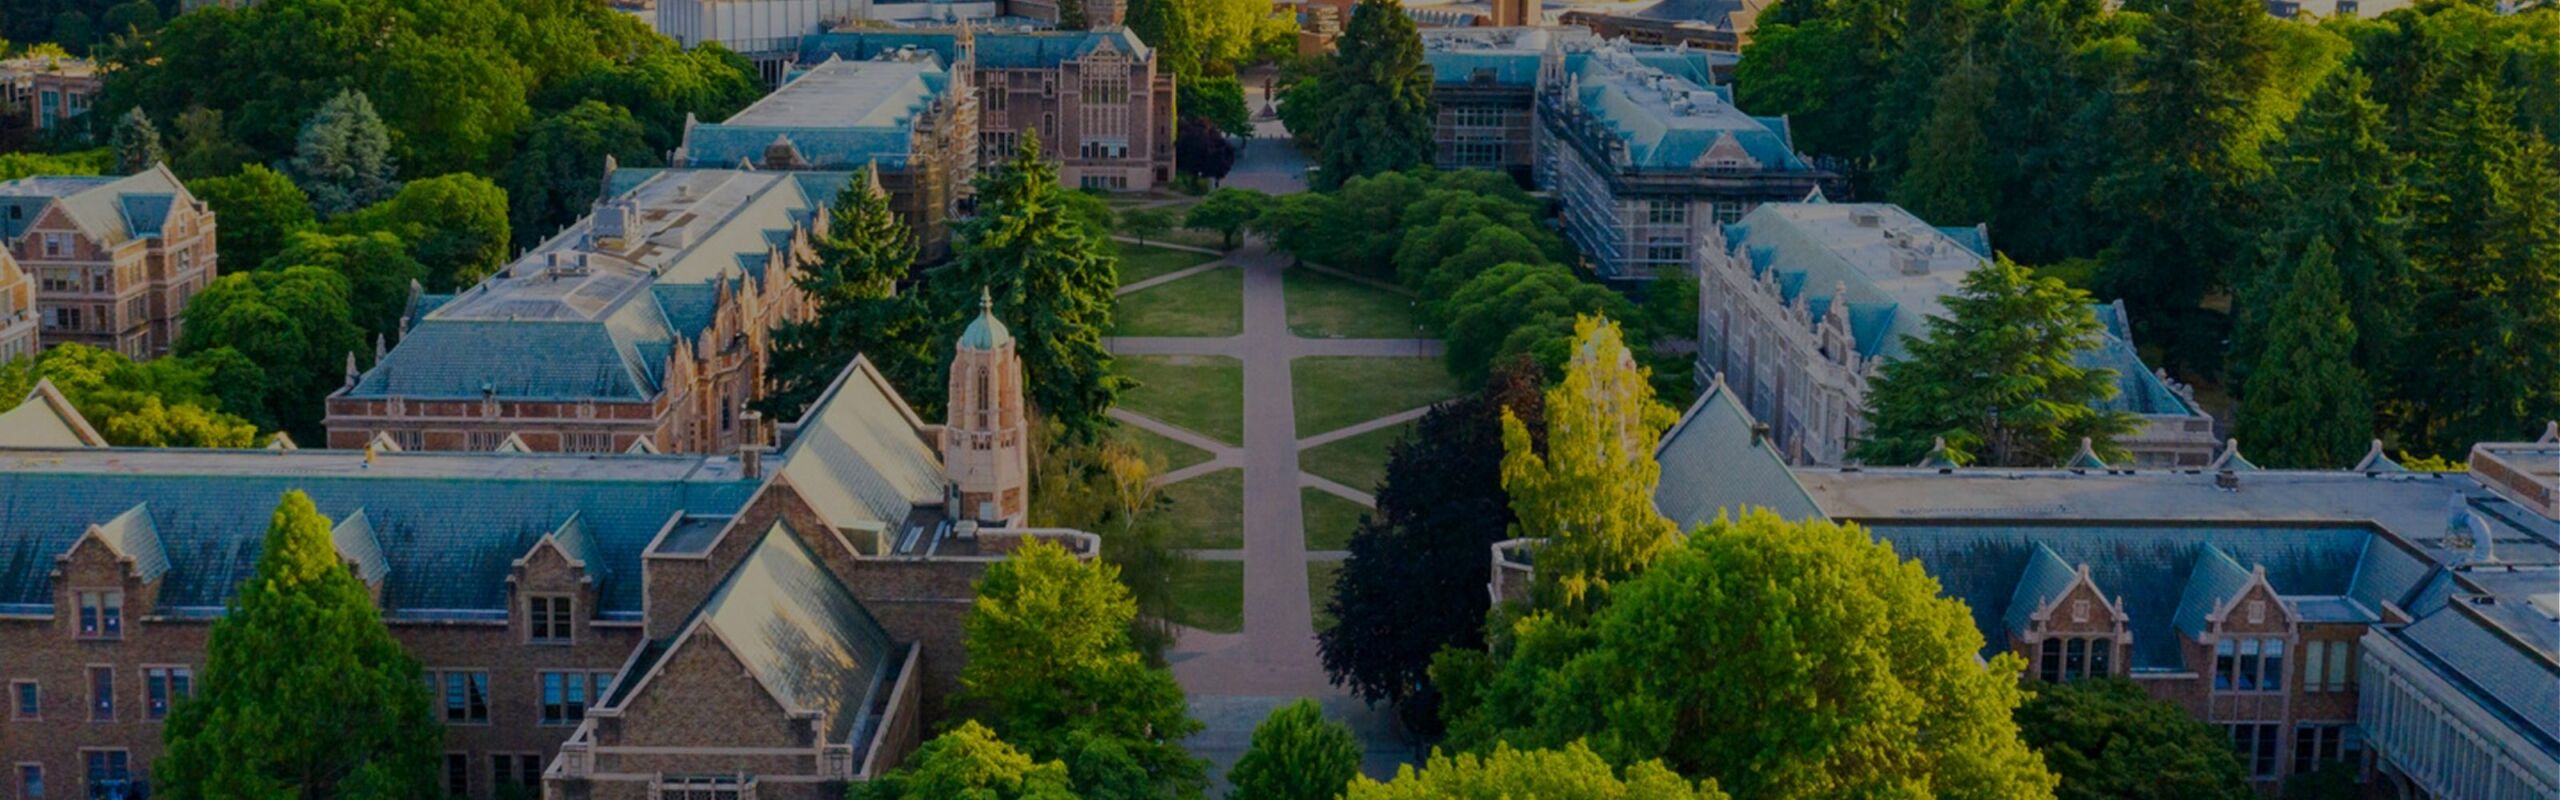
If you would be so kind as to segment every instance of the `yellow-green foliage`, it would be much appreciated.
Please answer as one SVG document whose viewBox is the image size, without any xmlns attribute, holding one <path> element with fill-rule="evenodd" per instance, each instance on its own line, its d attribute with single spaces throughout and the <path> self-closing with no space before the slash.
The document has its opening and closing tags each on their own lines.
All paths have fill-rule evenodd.
<svg viewBox="0 0 2560 800">
<path fill-rule="evenodd" d="M 1434 754 L 1419 773 L 1409 765 L 1402 766 L 1393 782 L 1382 784 L 1361 777 L 1350 786 L 1345 800 L 1716 800 L 1727 797 L 1712 780 L 1693 783 L 1668 770 L 1658 759 L 1633 764 L 1621 774 L 1578 741 L 1561 750 L 1518 750 L 1499 745 L 1490 756 Z"/>
<path fill-rule="evenodd" d="M 1637 571 L 1673 542 L 1677 527 L 1654 508 L 1651 499 L 1661 473 L 1652 448 L 1676 417 L 1655 401 L 1645 370 L 1637 366 L 1623 341 L 1617 324 L 1605 318 L 1583 317 L 1577 321 L 1575 343 L 1563 381 L 1545 393 L 1547 434 L 1543 449 L 1536 445 L 1527 426 L 1504 410 L 1502 483 L 1518 520 L 1512 529 L 1514 537 L 1543 539 L 1536 556 L 1540 603 L 1578 606 L 1607 589 L 1611 582 Z"/>
</svg>

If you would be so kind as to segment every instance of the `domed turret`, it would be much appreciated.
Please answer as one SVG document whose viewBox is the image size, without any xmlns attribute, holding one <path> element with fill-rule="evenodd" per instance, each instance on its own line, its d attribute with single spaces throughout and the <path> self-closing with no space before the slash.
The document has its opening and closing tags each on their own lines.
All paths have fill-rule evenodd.
<svg viewBox="0 0 2560 800">
<path fill-rule="evenodd" d="M 982 288 L 980 315 L 967 326 L 957 344 L 950 372 L 946 422 L 941 439 L 942 456 L 956 495 L 952 518 L 973 520 L 988 526 L 1020 525 L 1027 509 L 1027 442 L 1021 362 L 1007 327 L 993 315 L 991 295 Z"/>
<path fill-rule="evenodd" d="M 966 328 L 958 343 L 959 348 L 983 352 L 991 351 L 1012 341 L 1008 328 L 993 315 L 991 294 L 982 286 L 981 301 L 981 312 Z"/>
</svg>

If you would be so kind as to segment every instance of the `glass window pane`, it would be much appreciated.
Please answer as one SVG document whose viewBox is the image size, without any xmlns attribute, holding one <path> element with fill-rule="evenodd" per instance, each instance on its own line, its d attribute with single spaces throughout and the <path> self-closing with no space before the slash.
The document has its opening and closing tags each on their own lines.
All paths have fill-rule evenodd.
<svg viewBox="0 0 2560 800">
<path fill-rule="evenodd" d="M 2263 643 L 2264 679 L 2263 690 L 2274 691 L 2281 690 L 2285 684 L 2286 666 L 2284 654 L 2285 646 L 2283 640 L 2269 639 Z"/>
</svg>

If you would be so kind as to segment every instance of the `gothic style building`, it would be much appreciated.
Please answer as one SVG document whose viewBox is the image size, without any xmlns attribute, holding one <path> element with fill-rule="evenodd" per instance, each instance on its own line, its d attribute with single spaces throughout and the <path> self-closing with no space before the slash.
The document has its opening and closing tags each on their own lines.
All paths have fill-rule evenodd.
<svg viewBox="0 0 2560 800">
<path fill-rule="evenodd" d="M 417 295 L 398 343 L 360 372 L 351 353 L 347 386 L 329 396 L 325 421 L 332 448 L 600 453 L 631 452 L 729 452 L 750 441 L 743 414 L 763 393 L 771 330 L 809 313 L 796 278 L 815 256 L 810 240 L 827 231 L 829 203 L 849 177 L 841 173 L 717 170 L 618 170 L 607 174 L 605 197 L 590 214 L 482 283 L 456 295 Z"/>
<path fill-rule="evenodd" d="M 40 345 L 37 336 L 37 315 L 33 280 L 6 250 L 0 250 L 0 364 L 16 358 L 34 355 Z"/>
<path fill-rule="evenodd" d="M 203 667 L 207 633 L 257 558 L 268 517 L 282 493 L 301 490 L 332 520 L 338 553 L 372 592 L 393 635 L 421 662 L 444 733 L 443 788 L 455 797 L 647 798 L 689 797 L 832 798 L 903 760 L 930 728 L 965 656 L 959 640 L 977 577 L 1018 546 L 1048 540 L 1091 559 L 1099 542 L 1083 532 L 1021 528 L 1021 377 L 1005 329 L 988 314 L 972 325 L 953 381 L 983 392 L 962 398 L 947 425 L 921 421 L 881 376 L 859 357 L 799 420 L 770 429 L 748 415 L 744 445 L 736 456 L 108 449 L 49 386 L 0 417 L 0 555 L 0 684 L 8 688 L 0 751 L 10 755 L 0 797 L 143 797 L 169 709 L 185 702 Z"/>
<path fill-rule="evenodd" d="M 1773 425 L 1772 440 L 1792 464 L 1842 464 L 1852 443 L 1865 432 L 1866 393 L 1883 363 L 1905 357 L 1906 339 L 1927 335 L 1926 319 L 1943 314 L 1942 298 L 1957 292 L 1966 274 L 1988 262 L 1992 252 L 1986 231 L 1979 228 L 1936 229 L 1895 205 L 1771 202 L 1731 224 L 1705 229 L 1693 258 L 1700 305 L 1698 376 L 1702 384 L 1720 378 L 1751 413 Z M 2102 406 L 2137 415 L 2141 427 L 2119 441 L 2142 467 L 2203 467 L 2215 454 L 2213 419 L 2193 403 L 2188 391 L 2146 366 L 2135 352 L 2121 306 L 2106 305 L 2093 308 L 2106 328 L 2099 345 L 2078 355 L 2081 364 L 2115 370 L 2119 392 Z"/>
<path fill-rule="evenodd" d="M 35 304 L 43 345 L 75 342 L 115 351 L 140 361 L 168 353 L 180 334 L 183 306 L 217 276 L 216 214 L 195 198 L 163 164 L 125 177 L 41 176 L 0 183 L 0 232 L 19 265 L 36 283 Z"/>
<path fill-rule="evenodd" d="M 25 115 L 30 129 L 48 132 L 78 124 L 90 109 L 103 87 L 103 77 L 94 62 L 84 59 L 29 55 L 0 61 L 0 96 Z"/>
</svg>

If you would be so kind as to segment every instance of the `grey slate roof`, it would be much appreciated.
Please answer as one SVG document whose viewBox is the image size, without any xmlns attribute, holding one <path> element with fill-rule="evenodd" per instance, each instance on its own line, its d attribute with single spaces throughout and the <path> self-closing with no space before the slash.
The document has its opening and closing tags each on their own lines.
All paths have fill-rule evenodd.
<svg viewBox="0 0 2560 800">
<path fill-rule="evenodd" d="M 746 668 L 788 708 L 823 712 L 828 722 L 827 741 L 844 742 L 856 731 L 893 674 L 900 652 L 884 629 L 786 526 L 777 522 L 704 603 L 698 613 L 698 623 L 716 633 Z"/>
<path fill-rule="evenodd" d="M 150 169 L 127 176 L 38 176 L 0 183 L 0 206 L 14 206 L 24 209 L 16 220 L 0 216 L 0 234 L 12 239 L 24 234 L 46 205 L 58 202 L 78 228 L 89 237 L 111 247 L 135 238 L 157 237 L 180 198 L 191 198 L 175 175 L 157 163 Z"/>
<path fill-rule="evenodd" d="M 812 408 L 782 452 L 779 472 L 829 524 L 838 528 L 892 529 L 904 523 L 917 506 L 940 504 L 948 484 L 937 451 L 924 440 L 921 421 L 865 358 L 859 356 Z"/>
<path fill-rule="evenodd" d="M 2209 617 L 2249 587 L 2253 573 L 2219 548 L 2206 544 L 2201 547 L 2194 567 L 2190 572 L 2173 615 L 2173 623 L 2177 630 L 2191 638 L 2201 637 L 2210 628 Z"/>
<path fill-rule="evenodd" d="M 147 502 L 136 505 L 92 529 L 95 537 L 121 557 L 132 561 L 132 569 L 136 577 L 146 582 L 158 579 L 170 570 L 170 560 L 151 518 Z"/>
<path fill-rule="evenodd" d="M 2560 665 L 2546 643 L 2541 648 L 2500 635 L 2503 626 L 2485 610 L 2463 602 L 2453 602 L 2398 630 L 2387 633 L 2422 653 L 2440 675 L 2447 677 L 2466 694 L 2519 730 L 2526 732 L 2545 750 L 2560 754 Z M 2559 624 L 2545 617 L 2527 624 L 2542 630 L 2545 637 Z"/>
<path fill-rule="evenodd" d="M 359 509 L 339 520 L 332 530 L 332 540 L 337 552 L 341 558 L 351 564 L 356 576 L 366 584 L 379 584 L 388 574 L 389 564 L 373 531 L 369 519 L 363 510 Z"/>
<path fill-rule="evenodd" d="M 973 32 L 977 67 L 989 69 L 1049 69 L 1107 46 L 1141 60 L 1152 56 L 1152 50 L 1133 32 L 1124 28 L 1105 31 L 1066 31 L 1060 30 L 1014 31 L 984 30 Z M 957 33 L 942 31 L 836 31 L 801 37 L 799 62 L 815 64 L 832 56 L 850 60 L 869 60 L 908 46 L 935 54 L 946 64 L 958 63 Z"/>
<path fill-rule="evenodd" d="M 1682 528 L 1712 523 L 1722 514 L 1736 514 L 1748 507 L 1767 508 L 1790 520 L 1822 519 L 1822 513 L 1791 473 L 1773 443 L 1763 436 L 1755 443 L 1752 429 L 1757 423 L 1720 380 L 1699 398 L 1664 437 L 1654 453 L 1661 466 L 1661 477 L 1654 494 L 1655 507 Z"/>
<path fill-rule="evenodd" d="M 2076 568 L 2061 559 L 2047 544 L 2036 542 L 2024 570 L 2010 599 L 2004 618 L 2005 629 L 2012 634 L 2024 633 L 2035 612 L 2052 603 L 2070 589 L 2077 577 Z"/>
<path fill-rule="evenodd" d="M 825 169 L 850 169 L 872 162 L 891 169 L 905 168 L 918 116 L 949 90 L 951 78 L 943 63 L 930 56 L 911 60 L 850 60 L 831 57 L 792 76 L 787 83 L 722 123 L 689 125 L 681 148 L 683 167 L 728 167 L 747 161 L 762 163 L 769 147 L 787 141 L 803 162 Z"/>
<path fill-rule="evenodd" d="M 367 469 L 360 454 L 338 451 L 185 451 L 96 449 L 13 452 L 0 462 L 0 605 L 43 606 L 51 603 L 51 564 L 89 527 L 140 506 L 167 553 L 160 603 L 169 607 L 220 608 L 238 581 L 251 573 L 274 508 L 286 490 L 305 490 L 323 514 L 340 521 L 362 510 L 388 567 L 382 598 L 388 614 L 427 617 L 505 613 L 505 578 L 514 559 L 574 515 L 582 521 L 607 569 L 635 575 L 640 551 L 677 512 L 734 514 L 758 484 L 740 479 L 726 460 L 676 456 L 580 456 L 404 453 L 382 455 Z M 624 580 L 602 587 L 601 613 L 636 615 L 641 606 L 639 581 Z"/>
</svg>

